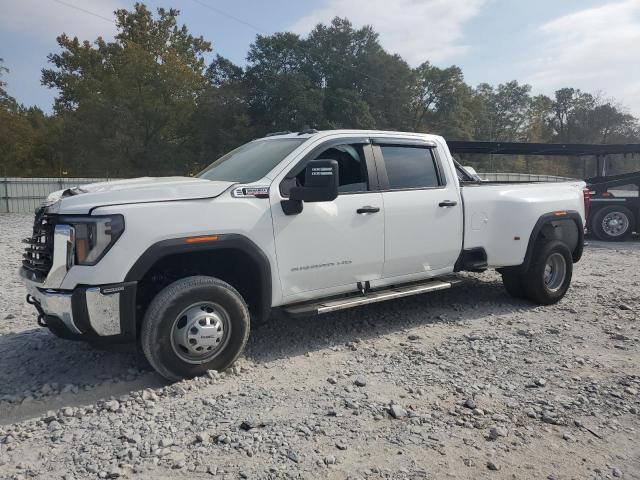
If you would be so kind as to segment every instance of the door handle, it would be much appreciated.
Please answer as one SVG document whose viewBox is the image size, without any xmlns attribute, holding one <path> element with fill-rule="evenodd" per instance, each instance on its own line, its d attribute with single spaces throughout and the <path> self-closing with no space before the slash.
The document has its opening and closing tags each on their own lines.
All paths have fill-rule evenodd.
<svg viewBox="0 0 640 480">
<path fill-rule="evenodd" d="M 439 207 L 452 207 L 457 205 L 457 201 L 446 200 L 439 202 Z"/>
<path fill-rule="evenodd" d="M 364 206 L 362 207 L 357 209 L 357 213 L 360 214 L 376 213 L 380 211 L 379 207 L 368 206 Z"/>
</svg>

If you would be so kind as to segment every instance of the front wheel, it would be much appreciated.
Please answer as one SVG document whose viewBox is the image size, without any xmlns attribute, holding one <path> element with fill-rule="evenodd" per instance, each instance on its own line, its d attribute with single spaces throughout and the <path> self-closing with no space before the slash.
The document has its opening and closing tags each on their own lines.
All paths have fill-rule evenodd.
<svg viewBox="0 0 640 480">
<path fill-rule="evenodd" d="M 211 369 L 221 371 L 233 364 L 245 347 L 250 329 L 250 317 L 246 304 L 240 295 L 231 285 L 216 278 L 201 276 L 194 276 L 179 280 L 171 284 L 158 293 L 149 306 L 144 317 L 141 330 L 141 343 L 144 354 L 152 366 L 164 377 L 172 381 L 198 376 Z"/>
<path fill-rule="evenodd" d="M 535 247 L 531 264 L 529 268 L 523 275 L 522 280 L 525 294 L 528 299 L 536 303 L 546 305 L 555 303 L 562 299 L 570 285 L 572 275 L 573 261 L 571 253 L 567 245 L 559 240 L 539 242 Z"/>
</svg>

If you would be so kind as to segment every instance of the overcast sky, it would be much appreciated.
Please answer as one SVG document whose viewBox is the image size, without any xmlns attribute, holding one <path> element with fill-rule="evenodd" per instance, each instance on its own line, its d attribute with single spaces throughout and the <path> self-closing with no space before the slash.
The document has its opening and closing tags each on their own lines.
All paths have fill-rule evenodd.
<svg viewBox="0 0 640 480">
<path fill-rule="evenodd" d="M 413 67 L 428 59 L 438 66 L 458 65 L 462 67 L 467 82 L 474 86 L 482 82 L 496 84 L 514 79 L 531 84 L 535 93 L 552 94 L 558 88 L 570 86 L 614 98 L 640 118 L 640 0 L 305 0 L 184 0 L 154 1 L 145 2 L 151 7 L 175 7 L 181 11 L 181 19 L 194 34 L 202 35 L 213 43 L 214 52 L 243 65 L 248 47 L 257 34 L 288 30 L 306 34 L 317 22 L 326 22 L 336 15 L 349 18 L 356 26 L 371 24 L 379 32 L 382 44 L 388 51 L 401 54 Z M 130 0 L 0 0 L 0 54 L 10 72 L 6 77 L 9 93 L 26 105 L 37 105 L 50 112 L 55 93 L 40 85 L 40 70 L 45 67 L 47 54 L 57 50 L 55 37 L 63 32 L 93 41 L 98 35 L 111 39 L 115 30 L 114 24 L 102 17 L 111 18 L 113 9 L 134 5 Z M 88 12 L 78 11 L 68 5 L 74 5 Z"/>
</svg>

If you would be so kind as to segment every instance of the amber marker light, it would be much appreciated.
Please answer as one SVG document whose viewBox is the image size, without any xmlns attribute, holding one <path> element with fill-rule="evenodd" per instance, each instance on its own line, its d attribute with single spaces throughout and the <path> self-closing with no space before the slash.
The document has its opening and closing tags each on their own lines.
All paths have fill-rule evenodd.
<svg viewBox="0 0 640 480">
<path fill-rule="evenodd" d="M 189 244 L 203 243 L 216 241 L 220 238 L 218 236 L 199 236 L 195 237 L 190 237 L 186 238 L 185 243 Z"/>
<path fill-rule="evenodd" d="M 567 215 L 567 212 L 565 211 L 558 211 L 554 212 L 554 215 L 557 216 L 563 216 Z"/>
</svg>

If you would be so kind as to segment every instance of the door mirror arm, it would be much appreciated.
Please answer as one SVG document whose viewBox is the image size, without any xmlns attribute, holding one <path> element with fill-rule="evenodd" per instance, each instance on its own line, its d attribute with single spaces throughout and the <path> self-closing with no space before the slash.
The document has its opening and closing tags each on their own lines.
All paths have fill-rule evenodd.
<svg viewBox="0 0 640 480">
<path fill-rule="evenodd" d="M 295 200 L 288 199 L 280 201 L 281 205 L 284 215 L 297 215 L 303 211 L 303 202 L 300 200 Z"/>
</svg>

